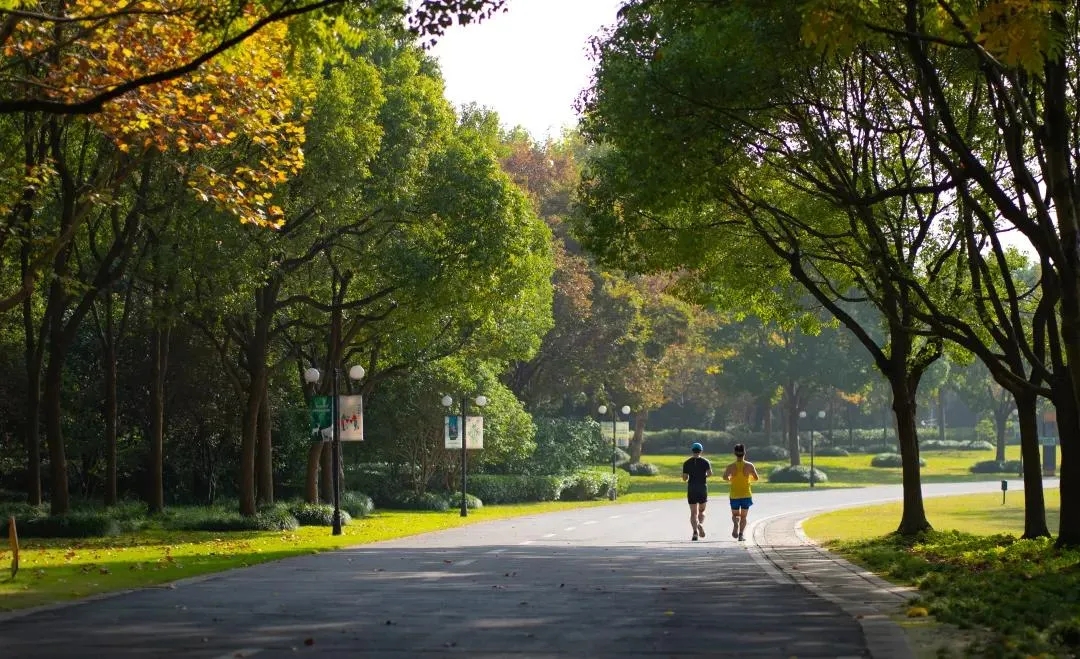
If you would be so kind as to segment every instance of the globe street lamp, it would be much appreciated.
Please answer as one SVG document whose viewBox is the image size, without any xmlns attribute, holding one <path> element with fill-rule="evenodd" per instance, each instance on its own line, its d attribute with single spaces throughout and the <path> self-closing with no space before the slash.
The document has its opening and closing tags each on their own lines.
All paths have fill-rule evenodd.
<svg viewBox="0 0 1080 659">
<path fill-rule="evenodd" d="M 617 497 L 617 487 L 616 464 L 617 457 L 616 428 L 617 414 L 615 408 L 611 407 L 612 421 L 612 456 L 611 463 L 612 467 L 613 483 L 609 493 L 609 498 L 614 501 Z M 600 405 L 597 410 L 599 415 L 603 416 L 607 413 L 608 409 L 607 405 Z M 630 406 L 624 405 L 620 410 L 623 415 L 629 415 L 631 411 Z"/>
<path fill-rule="evenodd" d="M 466 441 L 467 415 L 467 409 L 468 399 L 463 396 L 461 400 L 461 422 L 460 431 L 461 437 L 461 492 L 460 517 L 467 517 L 467 501 L 466 496 L 467 474 L 467 445 Z M 481 408 L 485 407 L 489 401 L 485 395 L 479 395 L 474 400 L 475 404 Z M 442 405 L 449 411 L 453 403 L 452 397 L 448 395 L 444 395 L 441 400 Z"/>
<path fill-rule="evenodd" d="M 333 426 L 332 433 L 332 478 L 333 504 L 332 535 L 341 535 L 342 531 L 340 503 L 340 479 L 339 474 L 341 467 L 340 450 L 338 384 L 340 369 L 335 366 L 332 370 L 331 410 Z M 315 367 L 306 369 L 303 375 L 306 382 L 313 385 L 321 379 L 321 372 Z M 357 382 L 365 376 L 365 369 L 359 365 L 353 365 L 348 372 L 349 378 Z"/>
</svg>

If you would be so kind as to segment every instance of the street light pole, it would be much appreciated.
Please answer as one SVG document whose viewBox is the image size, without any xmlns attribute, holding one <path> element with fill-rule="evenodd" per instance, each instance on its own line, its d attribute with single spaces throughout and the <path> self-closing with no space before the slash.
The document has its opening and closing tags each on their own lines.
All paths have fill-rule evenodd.
<svg viewBox="0 0 1080 659">
<path fill-rule="evenodd" d="M 340 425 L 338 391 L 339 368 L 335 366 L 331 369 L 332 377 L 331 392 L 332 436 L 332 478 L 333 502 L 332 535 L 342 535 L 342 522 L 340 504 L 340 489 L 341 485 L 339 473 L 341 469 L 340 440 Z M 310 384 L 315 384 L 322 377 L 320 372 L 317 368 L 311 367 L 304 372 L 304 379 Z M 363 378 L 365 371 L 361 365 L 353 365 L 349 371 L 349 378 L 358 381 Z"/>
<path fill-rule="evenodd" d="M 813 427 L 810 431 L 811 447 L 811 464 L 810 487 L 813 488 L 815 484 L 814 458 L 815 454 L 815 444 L 814 442 Z M 819 420 L 823 420 L 827 414 L 824 410 L 820 410 L 817 414 Z"/>
<path fill-rule="evenodd" d="M 612 486 L 609 492 L 609 499 L 613 501 L 617 499 L 617 479 L 616 472 L 617 450 L 617 435 L 616 428 L 618 416 L 618 411 L 613 407 L 611 408 L 612 428 L 612 443 L 611 464 L 613 480 Z M 597 410 L 599 415 L 602 417 L 606 414 L 608 409 L 606 405 L 600 405 Z M 624 415 L 629 415 L 631 409 L 628 405 L 624 405 L 619 411 Z"/>
<path fill-rule="evenodd" d="M 467 424 L 468 398 L 462 394 L 461 401 L 461 489 L 460 512 L 460 517 L 467 517 L 467 500 L 466 496 L 467 478 Z M 441 399 L 442 404 L 446 407 L 448 412 L 451 411 L 453 400 L 448 394 Z M 486 406 L 488 399 L 482 395 L 478 395 L 475 400 L 477 405 L 482 408 Z"/>
</svg>

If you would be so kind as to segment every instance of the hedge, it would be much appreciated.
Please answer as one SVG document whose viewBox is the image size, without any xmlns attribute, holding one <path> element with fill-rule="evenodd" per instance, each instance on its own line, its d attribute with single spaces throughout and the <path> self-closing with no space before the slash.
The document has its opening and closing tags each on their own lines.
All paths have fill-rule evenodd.
<svg viewBox="0 0 1080 659">
<path fill-rule="evenodd" d="M 467 490 L 489 505 L 496 504 L 542 501 L 557 501 L 562 490 L 565 477 L 555 476 L 538 476 L 477 474 L 468 476 Z"/>
<path fill-rule="evenodd" d="M 970 472 L 975 473 L 999 473 L 1018 474 L 1022 473 L 1022 462 L 1018 460 L 1009 460 L 1004 462 L 992 461 L 981 461 L 969 468 Z"/>
<path fill-rule="evenodd" d="M 656 465 L 649 463 L 630 463 L 622 465 L 622 468 L 632 476 L 655 476 L 659 474 L 660 470 Z"/>
<path fill-rule="evenodd" d="M 775 483 L 809 483 L 811 471 L 808 465 L 789 466 L 778 466 L 770 472 L 767 478 L 768 482 Z M 813 471 L 815 483 L 822 483 L 827 482 L 828 478 L 826 473 L 816 467 Z"/>
<path fill-rule="evenodd" d="M 300 501 L 289 504 L 289 511 L 296 519 L 301 526 L 332 526 L 334 509 L 332 505 L 320 503 L 314 504 Z M 341 516 L 341 525 L 348 525 L 351 521 L 351 516 L 342 505 Z"/>
<path fill-rule="evenodd" d="M 896 453 L 881 453 L 874 456 L 871 461 L 871 467 L 890 468 L 903 467 L 902 456 Z M 926 460 L 920 457 L 919 464 L 922 467 L 926 466 Z"/>
</svg>

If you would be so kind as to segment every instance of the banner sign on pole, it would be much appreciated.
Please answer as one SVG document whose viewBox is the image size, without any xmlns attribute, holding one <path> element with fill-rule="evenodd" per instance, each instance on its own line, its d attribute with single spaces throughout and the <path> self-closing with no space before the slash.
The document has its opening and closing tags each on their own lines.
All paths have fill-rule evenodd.
<svg viewBox="0 0 1080 659">
<path fill-rule="evenodd" d="M 466 439 L 466 449 L 483 449 L 483 417 L 479 416 L 467 416 Z"/>
<path fill-rule="evenodd" d="M 461 416 L 444 416 L 444 448 L 449 449 L 461 450 L 462 446 L 462 433 Z M 483 417 L 479 416 L 467 416 L 466 443 L 466 449 L 483 449 Z"/>
<path fill-rule="evenodd" d="M 339 396 L 338 405 L 339 441 L 363 441 L 363 409 L 362 396 L 357 395 Z"/>
<path fill-rule="evenodd" d="M 309 418 L 310 442 L 332 441 L 333 422 L 330 396 L 311 396 L 309 403 Z"/>
<path fill-rule="evenodd" d="M 462 438 L 461 433 L 462 427 L 460 423 L 460 417 L 456 415 L 449 415 L 444 418 L 444 447 L 447 449 L 461 449 Z"/>
<path fill-rule="evenodd" d="M 602 439 L 609 440 L 614 436 L 616 446 L 625 448 L 629 446 L 631 435 L 629 421 L 617 421 L 613 427 L 612 422 L 601 422 Z"/>
</svg>

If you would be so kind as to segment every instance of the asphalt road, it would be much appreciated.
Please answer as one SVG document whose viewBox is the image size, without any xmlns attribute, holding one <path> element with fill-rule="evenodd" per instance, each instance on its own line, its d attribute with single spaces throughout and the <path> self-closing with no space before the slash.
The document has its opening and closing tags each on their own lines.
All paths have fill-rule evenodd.
<svg viewBox="0 0 1080 659">
<path fill-rule="evenodd" d="M 866 645 L 858 622 L 833 604 L 767 573 L 753 557 L 754 547 L 733 540 L 726 498 L 715 498 L 710 506 L 705 540 L 691 543 L 687 507 L 683 500 L 606 506 L 492 522 L 317 555 L 288 559 L 165 587 L 149 589 L 0 622 L 0 657 L 17 659 L 64 657 L 282 658 L 287 657 L 559 657 L 867 657 Z M 824 490 L 756 495 L 751 519 L 898 498 L 897 486 L 852 490 Z M 998 490 L 998 482 L 924 486 L 926 495 Z"/>
</svg>

